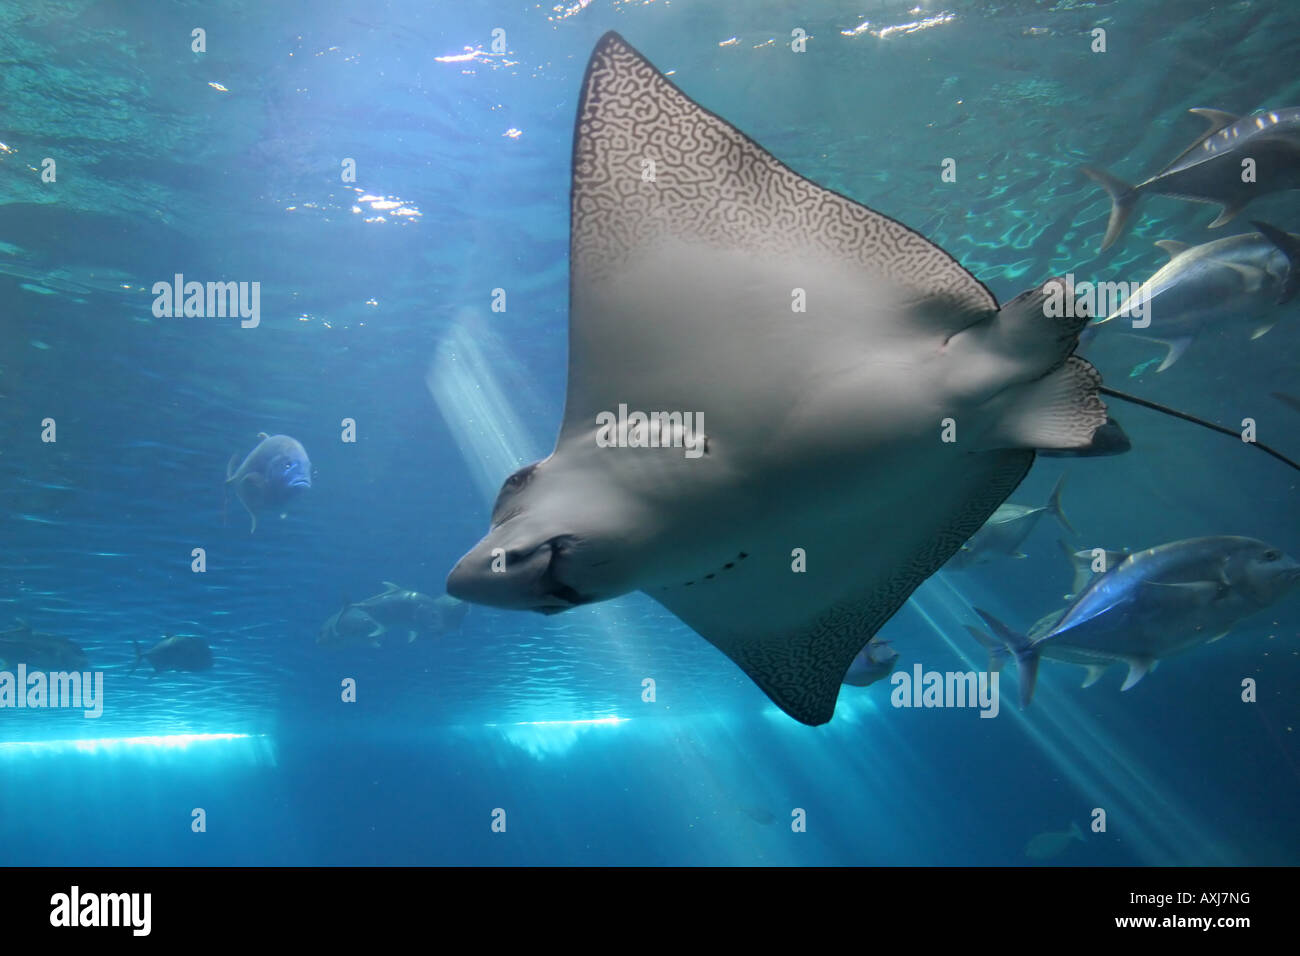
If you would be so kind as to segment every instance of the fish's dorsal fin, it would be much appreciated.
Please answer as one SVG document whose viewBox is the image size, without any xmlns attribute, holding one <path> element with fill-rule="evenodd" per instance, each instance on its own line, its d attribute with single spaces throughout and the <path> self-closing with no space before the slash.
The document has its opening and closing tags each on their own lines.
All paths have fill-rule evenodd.
<svg viewBox="0 0 1300 956">
<path fill-rule="evenodd" d="M 264 431 L 257 434 L 257 438 L 260 440 L 266 440 L 271 436 Z"/>
<path fill-rule="evenodd" d="M 814 350 L 820 332 L 834 336 L 851 323 L 864 330 L 874 324 L 907 321 L 935 329 L 940 341 L 999 309 L 995 296 L 947 253 L 908 227 L 800 176 L 730 124 L 692 101 L 613 31 L 596 43 L 582 86 L 572 144 L 569 377 L 561 441 L 578 430 L 591 432 L 595 415 L 620 406 L 639 409 L 640 393 L 629 394 L 627 368 L 663 370 L 652 400 L 684 409 L 698 408 L 695 382 L 718 378 L 719 368 L 737 361 L 735 343 L 748 340 L 789 341 L 789 348 Z M 769 370 L 774 350 L 745 357 L 753 366 L 749 391 L 729 396 L 737 408 L 749 407 L 756 421 L 786 388 L 784 379 L 797 360 Z M 782 262 L 799 282 L 772 277 L 772 288 L 783 282 L 784 304 L 750 290 L 756 308 L 734 296 L 750 283 L 729 281 L 723 270 L 755 269 Z M 653 316 L 636 314 L 648 289 L 663 288 L 664 275 L 673 275 L 679 293 L 697 304 L 695 309 L 663 308 Z M 910 309 L 857 309 L 847 316 L 830 289 L 855 281 L 861 289 L 853 301 L 902 298 Z M 808 307 L 792 311 L 791 287 L 806 290 Z M 714 299 L 731 299 L 733 314 L 719 314 Z"/>
<path fill-rule="evenodd" d="M 1157 241 L 1153 244 L 1168 254 L 1171 259 L 1191 248 L 1190 244 L 1181 241 L 1165 239 Z"/>
<path fill-rule="evenodd" d="M 389 581 L 382 581 L 381 583 L 385 589 L 385 593 L 405 590 L 394 583 Z"/>
<path fill-rule="evenodd" d="M 1188 111 L 1206 120 L 1209 126 L 1199 139 L 1204 139 L 1224 128 L 1236 122 L 1240 117 L 1234 114 L 1221 110 L 1206 108 L 1193 108 Z"/>
<path fill-rule="evenodd" d="M 1240 117 L 1223 111 L 1205 108 L 1193 108 L 1188 111 L 1206 120 L 1208 127 L 1180 153 L 1166 165 L 1158 176 L 1177 167 L 1186 159 L 1202 147 L 1210 138 L 1237 121 Z"/>
</svg>

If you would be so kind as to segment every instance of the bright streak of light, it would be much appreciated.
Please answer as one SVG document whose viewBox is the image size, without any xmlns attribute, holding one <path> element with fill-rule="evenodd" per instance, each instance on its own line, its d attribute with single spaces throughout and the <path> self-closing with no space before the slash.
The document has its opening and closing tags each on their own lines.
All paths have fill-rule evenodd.
<svg viewBox="0 0 1300 956">
<path fill-rule="evenodd" d="M 0 742 L 0 753 L 45 752 L 67 752 L 96 753 L 102 751 L 108 752 L 131 748 L 188 749 L 192 744 L 266 737 L 265 735 L 219 733 L 215 734 L 180 734 L 113 738 L 73 739 L 42 741 Z"/>
<path fill-rule="evenodd" d="M 589 719 L 567 720 L 523 721 L 515 722 L 512 726 L 565 726 L 614 725 L 629 722 L 629 718 L 607 717 Z M 495 727 L 501 726 L 492 722 L 484 726 Z"/>
</svg>

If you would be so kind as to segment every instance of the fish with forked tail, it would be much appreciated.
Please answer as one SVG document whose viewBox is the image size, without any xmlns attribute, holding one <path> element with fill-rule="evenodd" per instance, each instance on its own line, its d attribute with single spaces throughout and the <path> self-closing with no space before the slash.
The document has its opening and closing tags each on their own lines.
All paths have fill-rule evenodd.
<svg viewBox="0 0 1300 956">
<path fill-rule="evenodd" d="M 213 657 L 209 645 L 200 637 L 189 635 L 169 635 L 150 648 L 142 651 L 138 642 L 133 641 L 135 660 L 128 673 L 133 673 L 146 660 L 153 665 L 153 675 L 169 670 L 195 672 L 207 670 L 213 666 Z"/>
<path fill-rule="evenodd" d="M 841 683 L 853 686 L 865 687 L 888 676 L 892 671 L 899 655 L 888 642 L 873 637 L 852 661 Z"/>
<path fill-rule="evenodd" d="M 1110 571 L 1095 578 L 1049 627 L 1035 635 L 1019 635 L 989 613 L 974 608 L 1017 661 L 1020 674 L 1020 699 L 1022 708 L 1032 699 L 1040 657 L 1046 656 L 1090 667 L 1088 683 L 1115 661 L 1127 663 L 1129 670 L 1121 689 L 1129 690 L 1163 659 L 1190 648 L 1221 639 L 1240 620 L 1275 603 L 1300 584 L 1300 562 L 1259 539 L 1235 536 L 1213 536 L 1172 542 L 1131 555 Z"/>
<path fill-rule="evenodd" d="M 255 532 L 258 514 L 263 511 L 271 511 L 283 517 L 289 505 L 311 487 L 312 467 L 306 451 L 298 441 L 286 435 L 269 435 L 264 432 L 259 434 L 260 442 L 236 468 L 239 455 L 232 456 L 227 469 L 226 487 L 231 487 L 252 518 L 250 533 Z"/>
<path fill-rule="evenodd" d="M 468 610 L 468 605 L 448 595 L 441 595 L 437 598 L 404 588 L 385 580 L 383 592 L 351 605 L 359 609 L 386 628 L 406 633 L 409 644 L 421 636 L 433 637 L 458 628 Z"/>
<path fill-rule="evenodd" d="M 50 634 L 34 631 L 26 621 L 18 619 L 15 627 L 0 633 L 0 658 L 8 666 L 22 663 L 33 669 L 52 671 L 84 671 L 90 668 L 89 660 L 80 646 L 73 641 Z"/>
<path fill-rule="evenodd" d="M 1158 174 L 1133 187 L 1097 167 L 1084 167 L 1083 172 L 1101 185 L 1111 198 L 1112 206 L 1101 250 L 1109 248 L 1123 232 L 1140 199 L 1148 194 L 1160 194 L 1204 203 L 1219 204 L 1223 208 L 1210 229 L 1229 223 L 1252 198 L 1272 192 L 1300 188 L 1300 108 L 1287 108 L 1239 117 L 1219 110 L 1199 108 L 1190 111 L 1209 122 L 1209 128 Z M 1243 160 L 1253 160 L 1254 179 L 1243 178 Z"/>
<path fill-rule="evenodd" d="M 1204 331 L 1226 322 L 1254 321 L 1256 325 L 1250 337 L 1255 340 L 1268 332 L 1279 319 L 1278 307 L 1290 301 L 1300 287 L 1300 235 L 1283 232 L 1263 222 L 1255 221 L 1258 232 L 1233 236 L 1194 246 L 1168 239 L 1155 243 L 1172 258 L 1110 313 L 1089 326 L 1082 338 L 1089 341 L 1102 329 L 1117 328 L 1120 333 L 1161 343 L 1168 352 L 1156 371 L 1161 373 L 1174 364 L 1194 339 Z"/>
<path fill-rule="evenodd" d="M 1045 860 L 1054 858 L 1062 854 L 1075 842 L 1085 842 L 1084 833 L 1073 820 L 1066 831 L 1046 831 L 1038 834 L 1029 840 L 1024 850 L 1024 856 L 1036 860 Z"/>
<path fill-rule="evenodd" d="M 345 600 L 340 609 L 328 618 L 322 626 L 317 641 L 318 646 L 333 648 L 361 646 L 375 648 L 381 647 L 381 639 L 389 630 L 364 610 Z"/>
<path fill-rule="evenodd" d="M 1019 551 L 1020 546 L 1034 529 L 1043 515 L 1051 515 L 1067 532 L 1074 532 L 1062 508 L 1061 497 L 1066 478 L 1063 474 L 1058 480 L 1046 504 L 1039 507 L 1010 503 L 1002 504 L 985 523 L 951 559 L 946 567 L 953 570 L 962 570 L 1002 557 L 1023 558 L 1027 556 Z"/>
</svg>

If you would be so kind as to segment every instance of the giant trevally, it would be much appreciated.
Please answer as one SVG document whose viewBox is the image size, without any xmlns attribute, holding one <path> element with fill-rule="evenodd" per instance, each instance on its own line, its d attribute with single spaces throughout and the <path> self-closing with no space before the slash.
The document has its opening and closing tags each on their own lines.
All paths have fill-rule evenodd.
<svg viewBox="0 0 1300 956">
<path fill-rule="evenodd" d="M 340 609 L 328 618 L 322 626 L 317 641 L 318 646 L 334 648 L 363 646 L 373 648 L 381 647 L 381 639 L 387 632 L 387 628 L 364 610 L 346 601 Z"/>
<path fill-rule="evenodd" d="M 1075 842 L 1084 842 L 1085 838 L 1081 829 L 1072 821 L 1068 829 L 1061 831 L 1047 831 L 1039 833 L 1029 840 L 1024 850 L 1024 855 L 1034 860 L 1045 860 L 1054 858 L 1062 854 Z"/>
<path fill-rule="evenodd" d="M 311 487 L 312 467 L 306 451 L 298 441 L 286 435 L 269 435 L 264 432 L 258 435 L 260 442 L 237 467 L 238 455 L 232 456 L 227 469 L 226 486 L 231 487 L 252 518 L 251 533 L 255 530 L 258 513 L 269 510 L 283 517 L 290 504 Z"/>
<path fill-rule="evenodd" d="M 352 606 L 361 610 L 388 629 L 405 632 L 408 644 L 421 636 L 435 637 L 458 628 L 468 610 L 468 604 L 444 594 L 436 598 L 401 587 L 385 580 L 383 592 L 361 601 L 356 602 Z"/>
<path fill-rule="evenodd" d="M 1098 372 L 1073 354 L 1083 322 L 1076 309 L 1050 318 L 1044 305 L 1057 286 L 1033 288 L 1005 305 L 951 256 L 905 225 L 800 176 L 717 115 L 698 106 L 616 33 L 599 40 L 582 81 L 572 153 L 568 388 L 563 419 L 553 454 L 508 476 L 493 508 L 488 534 L 451 569 L 446 591 L 465 601 L 552 614 L 639 590 L 653 597 L 735 662 L 784 712 L 809 725 L 829 721 L 851 661 L 916 588 L 969 539 L 1019 484 L 1040 448 L 1086 449 L 1107 419 Z"/>
<path fill-rule="evenodd" d="M 1045 643 L 1041 649 L 1041 659 L 1083 667 L 1086 671 L 1081 686 L 1085 688 L 1092 686 L 1116 660 L 1115 658 L 1101 658 L 1095 652 L 1077 651 L 1067 644 Z M 968 625 L 963 626 L 988 653 L 988 669 L 990 673 L 1000 672 L 1005 664 L 1014 655 L 1007 645 L 993 638 L 978 628 Z M 1069 608 L 1059 608 L 1041 617 L 1028 631 L 1026 637 L 1031 642 L 1048 633 L 1062 617 Z"/>
<path fill-rule="evenodd" d="M 1194 246 L 1166 239 L 1155 243 L 1172 257 L 1169 261 L 1125 299 L 1109 315 L 1090 326 L 1084 337 L 1090 337 L 1095 329 L 1107 327 L 1163 344 L 1168 352 L 1156 372 L 1170 368 L 1199 333 L 1222 322 L 1256 322 L 1252 340 L 1268 332 L 1278 320 L 1277 307 L 1289 301 L 1300 286 L 1300 237 L 1256 220 L 1260 232 L 1231 236 Z"/>
<path fill-rule="evenodd" d="M 71 640 L 46 633 L 33 631 L 28 622 L 18 619 L 15 627 L 0 633 L 0 658 L 8 667 L 23 663 L 31 669 L 51 671 L 84 671 L 90 668 L 89 660 L 80 646 Z"/>
<path fill-rule="evenodd" d="M 1032 699 L 1039 659 L 1046 655 L 1100 669 L 1121 660 L 1130 668 L 1121 690 L 1132 688 L 1159 661 L 1184 650 L 1221 639 L 1239 621 L 1275 603 L 1300 584 L 1300 563 L 1274 546 L 1254 538 L 1235 536 L 1210 536 L 1172 542 L 1132 554 L 1109 572 L 1095 578 L 1047 631 L 1032 637 L 1018 634 L 983 610 L 975 609 L 1016 658 L 1020 672 L 1020 695 L 1022 707 Z"/>
<path fill-rule="evenodd" d="M 1240 117 L 1218 110 L 1201 108 L 1189 111 L 1209 121 L 1209 128 L 1159 173 L 1134 187 L 1095 167 L 1084 167 L 1083 172 L 1103 186 L 1111 198 L 1112 206 L 1101 248 L 1102 252 L 1118 239 L 1139 200 L 1149 192 L 1223 206 L 1210 229 L 1229 223 L 1251 199 L 1272 192 L 1300 188 L 1300 108 L 1287 108 Z M 1243 160 L 1252 160 L 1251 177 L 1244 176 Z"/>
<path fill-rule="evenodd" d="M 853 686 L 865 687 L 888 676 L 892 671 L 899 655 L 888 642 L 874 637 L 854 658 L 841 682 Z"/>
<path fill-rule="evenodd" d="M 152 665 L 154 674 L 169 670 L 196 672 L 210 669 L 213 664 L 213 657 L 209 646 L 203 638 L 190 635 L 171 635 L 165 637 L 147 650 L 142 651 L 138 642 L 133 642 L 135 660 L 128 673 L 132 673 L 146 660 Z"/>
<path fill-rule="evenodd" d="M 1062 508 L 1061 497 L 1066 477 L 1062 475 L 1056 483 L 1046 504 L 1038 507 L 1004 502 L 972 537 L 950 560 L 947 567 L 954 570 L 961 570 L 1002 557 L 1023 558 L 1027 556 L 1019 551 L 1020 546 L 1034 529 L 1043 515 L 1050 515 L 1067 531 L 1073 535 L 1074 531 Z"/>
</svg>

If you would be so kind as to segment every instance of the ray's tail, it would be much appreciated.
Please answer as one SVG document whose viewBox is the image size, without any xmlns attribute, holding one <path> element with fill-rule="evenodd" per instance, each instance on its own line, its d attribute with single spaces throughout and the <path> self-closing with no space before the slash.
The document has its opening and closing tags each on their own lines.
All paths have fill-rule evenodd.
<svg viewBox="0 0 1300 956">
<path fill-rule="evenodd" d="M 1150 409 L 1203 427 L 1240 441 L 1242 433 L 1156 402 L 1145 399 L 1102 385 L 1097 388 L 1099 393 L 1114 398 Z M 1300 464 L 1270 446 L 1258 441 L 1250 441 L 1244 443 L 1257 448 L 1299 472 Z"/>
</svg>

